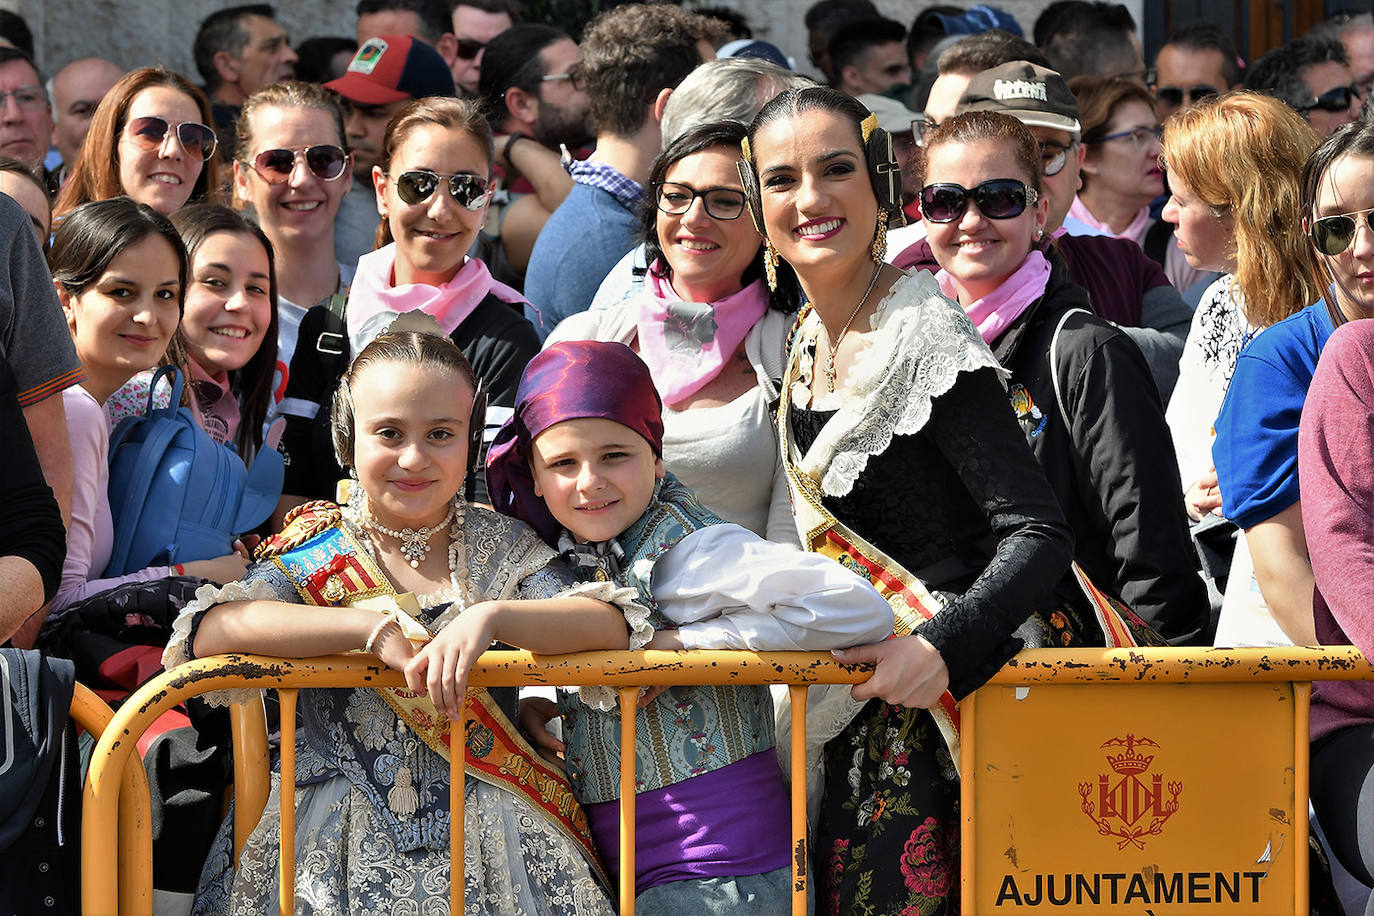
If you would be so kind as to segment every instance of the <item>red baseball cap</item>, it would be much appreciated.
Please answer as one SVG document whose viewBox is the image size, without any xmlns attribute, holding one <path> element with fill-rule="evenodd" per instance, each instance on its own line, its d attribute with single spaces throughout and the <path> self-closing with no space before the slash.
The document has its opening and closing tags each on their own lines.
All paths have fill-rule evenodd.
<svg viewBox="0 0 1374 916">
<path fill-rule="evenodd" d="M 323 85 L 351 101 L 365 105 L 380 105 L 408 99 L 432 96 L 454 96 L 455 85 L 449 68 L 437 51 L 424 42 L 410 36 L 382 35 L 366 40 L 354 56 L 344 76 Z"/>
</svg>

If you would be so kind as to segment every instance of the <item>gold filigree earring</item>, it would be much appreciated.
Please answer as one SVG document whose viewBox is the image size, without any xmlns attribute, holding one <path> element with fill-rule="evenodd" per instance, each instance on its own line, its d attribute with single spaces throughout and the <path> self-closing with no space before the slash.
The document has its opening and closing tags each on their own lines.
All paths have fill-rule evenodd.
<svg viewBox="0 0 1374 916">
<path fill-rule="evenodd" d="M 885 261 L 887 250 L 887 226 L 889 218 L 886 209 L 879 208 L 877 215 L 876 227 L 871 254 L 875 263 L 880 264 Z"/>
<path fill-rule="evenodd" d="M 770 291 L 776 291 L 778 283 L 777 274 L 778 255 L 770 240 L 766 240 L 763 255 L 763 262 L 767 284 Z"/>
</svg>

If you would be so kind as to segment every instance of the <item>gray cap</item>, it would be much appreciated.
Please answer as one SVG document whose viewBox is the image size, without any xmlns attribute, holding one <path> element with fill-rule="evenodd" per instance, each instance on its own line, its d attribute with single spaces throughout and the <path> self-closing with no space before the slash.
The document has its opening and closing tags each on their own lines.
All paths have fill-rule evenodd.
<svg viewBox="0 0 1374 916">
<path fill-rule="evenodd" d="M 887 96 L 872 94 L 864 94 L 856 97 L 877 119 L 879 127 L 891 134 L 911 133 L 913 131 L 912 122 L 923 117 L 918 113 L 912 111 L 900 102 Z"/>
<path fill-rule="evenodd" d="M 1058 73 L 1025 61 L 1015 61 L 975 74 L 961 97 L 956 112 L 960 114 L 971 111 L 997 111 L 1016 118 L 1028 127 L 1043 127 L 1077 134 L 1081 132 L 1076 99 L 1064 80 Z"/>
</svg>

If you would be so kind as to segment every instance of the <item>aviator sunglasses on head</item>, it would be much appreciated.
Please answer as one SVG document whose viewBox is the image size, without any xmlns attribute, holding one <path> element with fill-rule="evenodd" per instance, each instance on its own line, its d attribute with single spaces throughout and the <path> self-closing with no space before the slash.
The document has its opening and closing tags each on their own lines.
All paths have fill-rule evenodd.
<svg viewBox="0 0 1374 916">
<path fill-rule="evenodd" d="M 952 183 L 939 183 L 927 185 L 921 190 L 920 203 L 922 215 L 932 223 L 949 223 L 958 220 L 965 212 L 970 198 L 985 217 L 996 220 L 1016 218 L 1037 201 L 1038 195 L 1036 191 L 1020 181 L 1012 179 L 995 179 L 983 182 L 971 189 Z"/>
<path fill-rule="evenodd" d="M 216 145 L 216 135 L 212 128 L 202 123 L 191 121 L 175 124 L 175 132 L 179 143 L 187 153 L 208 160 L 214 153 Z M 131 119 L 127 125 L 128 134 L 143 150 L 152 150 L 161 146 L 172 126 L 166 119 L 154 115 Z"/>
<path fill-rule="evenodd" d="M 472 174 L 464 173 L 441 175 L 429 170 L 411 170 L 402 173 L 394 179 L 398 195 L 407 204 L 420 204 L 430 199 L 438 188 L 441 180 L 447 181 L 448 192 L 455 202 L 471 211 L 481 210 L 489 194 L 486 180 Z"/>
<path fill-rule="evenodd" d="M 1374 233 L 1374 208 L 1349 213 L 1318 218 L 1309 225 L 1308 234 L 1316 249 L 1322 254 L 1329 256 L 1336 256 L 1346 251 L 1354 241 L 1357 229 L 1356 217 L 1362 217 L 1367 227 Z"/>
<path fill-rule="evenodd" d="M 335 181 L 344 175 L 349 157 L 346 151 L 336 145 L 317 145 L 297 150 L 282 148 L 264 150 L 253 159 L 253 168 L 262 179 L 270 184 L 281 184 L 289 181 L 297 161 L 303 160 L 310 173 L 323 181 Z"/>
</svg>

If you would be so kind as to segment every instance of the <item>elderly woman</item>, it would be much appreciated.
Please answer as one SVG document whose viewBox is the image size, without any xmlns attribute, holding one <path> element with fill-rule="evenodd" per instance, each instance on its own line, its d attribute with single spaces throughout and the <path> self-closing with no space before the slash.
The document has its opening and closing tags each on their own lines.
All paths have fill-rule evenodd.
<svg viewBox="0 0 1374 916">
<path fill-rule="evenodd" d="M 1164 192 L 1164 177 L 1159 161 L 1161 128 L 1150 93 L 1136 83 L 1081 75 L 1068 83 L 1078 101 L 1085 155 L 1081 169 L 1082 186 L 1064 224 L 1071 234 L 1106 235 L 1136 241 L 1150 257 L 1162 265 L 1170 282 L 1182 293 L 1211 274 L 1191 267 L 1171 235 L 1169 226 L 1149 217 L 1149 204 Z"/>
<path fill-rule="evenodd" d="M 779 461 L 770 407 L 779 396 L 774 379 L 781 377 L 785 337 L 799 298 L 794 274 L 786 265 L 766 265 L 762 239 L 745 210 L 745 196 L 736 165 L 745 127 L 735 122 L 717 122 L 692 129 L 669 145 L 653 164 L 650 177 L 651 200 L 643 214 L 643 231 L 649 263 L 640 292 L 610 309 L 584 312 L 562 321 L 545 343 L 582 339 L 618 341 L 632 346 L 648 364 L 664 404 L 664 462 L 712 511 L 769 539 L 796 543 L 786 484 Z M 774 289 L 768 288 L 767 272 L 772 271 Z"/>
<path fill-rule="evenodd" d="M 84 203 L 125 195 L 167 216 L 190 201 L 218 202 L 220 191 L 219 165 L 214 156 L 217 142 L 208 101 L 202 92 L 179 74 L 157 67 L 145 67 L 126 74 L 104 96 L 92 119 L 91 126 L 67 182 L 56 198 L 53 211 L 58 220 Z"/>
</svg>

